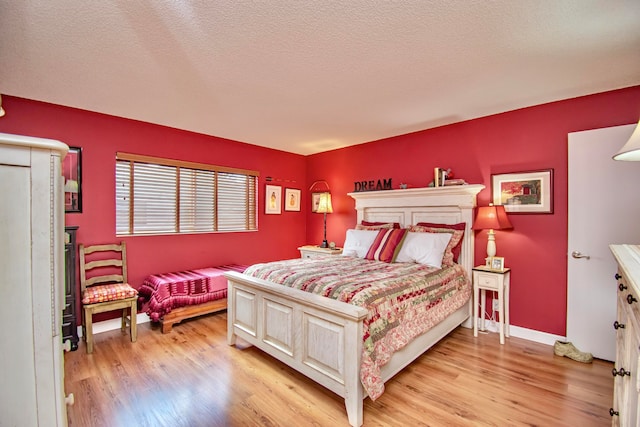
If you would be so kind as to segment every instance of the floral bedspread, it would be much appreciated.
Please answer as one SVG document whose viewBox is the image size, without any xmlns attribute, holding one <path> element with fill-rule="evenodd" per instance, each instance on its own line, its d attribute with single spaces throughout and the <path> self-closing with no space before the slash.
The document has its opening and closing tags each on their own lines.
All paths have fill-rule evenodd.
<svg viewBox="0 0 640 427">
<path fill-rule="evenodd" d="M 252 265 L 244 273 L 248 275 L 366 308 L 369 313 L 363 323 L 363 345 L 360 374 L 362 384 L 371 399 L 375 401 L 384 391 L 384 384 L 380 376 L 381 369 L 390 359 L 394 352 L 404 347 L 414 338 L 429 330 L 465 304 L 471 296 L 471 282 L 463 267 L 456 265 L 447 268 L 437 269 L 414 263 L 386 263 L 345 256 L 328 256 L 303 259 L 295 259 Z"/>
</svg>

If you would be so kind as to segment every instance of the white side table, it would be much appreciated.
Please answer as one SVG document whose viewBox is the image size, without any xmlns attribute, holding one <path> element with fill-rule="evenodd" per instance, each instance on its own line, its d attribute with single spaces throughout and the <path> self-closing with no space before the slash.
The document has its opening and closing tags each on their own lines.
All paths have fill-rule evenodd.
<svg viewBox="0 0 640 427">
<path fill-rule="evenodd" d="M 298 248 L 301 254 L 301 258 L 309 258 L 326 255 L 340 255 L 342 252 L 342 248 L 333 248 L 335 249 L 328 248 L 322 248 L 318 246 L 312 245 L 306 245 Z"/>
<path fill-rule="evenodd" d="M 474 299 L 473 303 L 474 307 L 473 313 L 474 337 L 477 337 L 478 329 L 478 298 L 481 290 L 480 304 L 481 308 L 481 330 L 485 330 L 485 321 L 484 316 L 487 290 L 497 292 L 498 296 L 499 329 L 500 335 L 500 343 L 504 344 L 505 340 L 505 336 L 509 337 L 509 298 L 510 276 L 510 269 L 506 268 L 503 270 L 493 270 L 484 266 L 477 266 L 473 268 L 473 287 Z"/>
</svg>

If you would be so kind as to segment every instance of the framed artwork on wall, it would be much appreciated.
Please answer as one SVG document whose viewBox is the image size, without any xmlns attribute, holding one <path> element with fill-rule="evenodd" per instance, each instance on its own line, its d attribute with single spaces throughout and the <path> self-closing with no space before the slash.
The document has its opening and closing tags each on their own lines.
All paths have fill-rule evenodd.
<svg viewBox="0 0 640 427">
<path fill-rule="evenodd" d="M 65 211 L 67 213 L 82 213 L 82 191 L 81 158 L 81 148 L 75 147 L 70 147 L 68 153 L 64 158 L 62 164 L 62 169 L 64 180 L 64 189 Z"/>
<path fill-rule="evenodd" d="M 311 209 L 313 213 L 316 213 L 318 210 L 320 198 L 320 195 L 324 193 L 321 192 L 314 192 L 316 193 L 312 193 L 312 197 L 311 199 L 312 205 L 312 209 Z"/>
<path fill-rule="evenodd" d="M 548 169 L 544 170 L 491 175 L 492 197 L 494 205 L 504 205 L 506 213 L 537 213 L 542 214 L 553 213 L 553 169 Z"/>
<path fill-rule="evenodd" d="M 265 190 L 265 214 L 281 214 L 281 209 L 282 187 L 280 186 L 270 185 L 266 185 Z"/>
<path fill-rule="evenodd" d="M 295 189 L 285 188 L 285 211 L 300 211 L 300 204 L 301 190 Z"/>
</svg>

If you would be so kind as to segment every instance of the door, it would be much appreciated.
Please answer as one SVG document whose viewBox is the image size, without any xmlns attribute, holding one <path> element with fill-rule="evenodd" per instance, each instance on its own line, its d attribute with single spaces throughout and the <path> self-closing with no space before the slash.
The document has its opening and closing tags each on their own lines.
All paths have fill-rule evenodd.
<svg viewBox="0 0 640 427">
<path fill-rule="evenodd" d="M 637 188 L 640 183 L 640 162 L 613 161 L 612 157 L 625 143 L 633 131 L 634 124 L 568 134 L 568 253 L 567 337 L 579 350 L 591 352 L 595 357 L 611 361 L 615 360 L 615 332 L 612 325 L 616 318 L 616 281 L 613 277 L 618 268 L 607 245 L 625 243 L 640 244 L 640 195 Z"/>
</svg>

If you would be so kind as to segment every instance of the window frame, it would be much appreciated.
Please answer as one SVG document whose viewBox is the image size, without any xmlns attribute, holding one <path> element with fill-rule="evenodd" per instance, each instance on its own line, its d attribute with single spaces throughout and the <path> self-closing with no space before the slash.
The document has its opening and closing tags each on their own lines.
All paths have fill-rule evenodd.
<svg viewBox="0 0 640 427">
<path fill-rule="evenodd" d="M 117 152 L 116 157 L 115 173 L 116 197 L 114 210 L 116 215 L 115 227 L 117 236 L 136 236 L 215 233 L 258 231 L 258 179 L 261 174 L 257 171 L 150 156 Z M 142 225 L 136 227 L 135 220 L 137 220 L 135 206 L 135 181 L 134 177 L 136 164 L 156 165 L 173 168 L 175 172 L 173 218 L 170 213 L 168 219 L 164 224 L 165 227 L 173 225 L 173 230 L 166 229 L 162 230 L 141 231 Z M 198 198 L 181 199 L 181 177 L 189 169 L 189 175 L 196 176 L 198 171 L 213 173 L 212 191 L 213 207 L 211 229 L 196 230 L 199 218 L 196 213 L 188 231 L 183 231 L 184 224 L 181 223 L 181 211 L 184 203 L 192 202 Z M 234 181 L 239 179 L 235 176 L 241 176 L 239 184 L 244 185 L 244 193 L 239 197 L 245 200 L 239 203 L 230 197 L 226 207 L 229 209 L 244 210 L 244 227 L 234 228 L 233 220 L 223 227 L 219 224 L 220 210 L 224 208 L 225 203 L 221 199 L 221 187 L 228 192 L 229 187 L 219 186 L 220 182 L 226 182 L 233 190 Z M 125 214 L 120 212 L 123 204 L 119 202 L 118 178 L 119 165 L 124 165 L 124 172 L 129 174 L 127 181 L 130 187 L 124 191 L 129 199 Z M 122 226 L 118 215 L 128 216 L 127 226 Z M 144 216 L 141 220 L 149 219 Z"/>
</svg>

